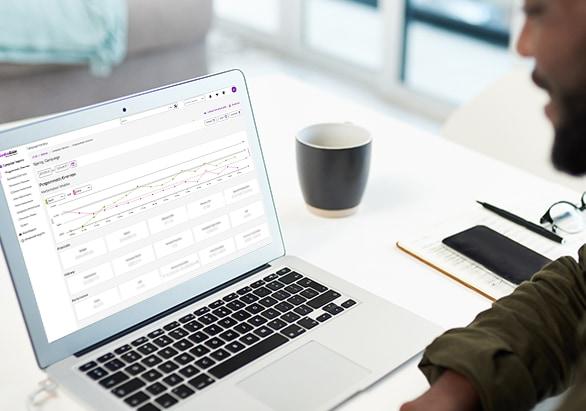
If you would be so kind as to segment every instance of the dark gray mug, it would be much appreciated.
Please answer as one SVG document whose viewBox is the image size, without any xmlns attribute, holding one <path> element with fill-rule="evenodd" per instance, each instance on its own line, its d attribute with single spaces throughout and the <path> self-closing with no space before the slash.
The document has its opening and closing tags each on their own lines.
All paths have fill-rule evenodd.
<svg viewBox="0 0 586 411">
<path fill-rule="evenodd" d="M 365 190 L 369 172 L 370 164 L 372 140 L 369 132 L 363 128 L 349 123 L 330 123 L 310 126 L 300 131 L 296 137 L 297 170 L 303 195 L 309 209 L 316 214 L 326 217 L 343 217 L 356 213 Z"/>
</svg>

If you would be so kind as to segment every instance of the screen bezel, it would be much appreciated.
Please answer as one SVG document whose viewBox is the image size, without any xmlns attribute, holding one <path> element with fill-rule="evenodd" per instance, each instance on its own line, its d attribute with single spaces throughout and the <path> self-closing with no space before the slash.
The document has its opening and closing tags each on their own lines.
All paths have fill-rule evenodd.
<svg viewBox="0 0 586 411">
<path fill-rule="evenodd" d="M 146 111 L 222 88 L 235 86 L 242 91 L 241 105 L 248 135 L 265 207 L 267 220 L 272 240 L 270 244 L 196 277 L 50 343 L 47 338 L 16 232 L 13 224 L 0 224 L 0 241 L 39 367 L 44 368 L 160 313 L 234 279 L 285 254 L 285 249 L 274 203 L 244 74 L 239 70 L 232 70 L 186 81 L 106 102 L 0 132 L 0 150 L 6 150 L 55 136 Z M 12 220 L 2 187 L 0 185 L 0 220 L 7 222 Z"/>
</svg>

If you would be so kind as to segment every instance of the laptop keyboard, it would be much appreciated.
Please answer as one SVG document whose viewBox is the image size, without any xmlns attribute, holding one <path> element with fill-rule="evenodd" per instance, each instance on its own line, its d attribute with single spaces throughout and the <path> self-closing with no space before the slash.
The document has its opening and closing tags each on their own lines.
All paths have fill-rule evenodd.
<svg viewBox="0 0 586 411">
<path fill-rule="evenodd" d="M 155 411 L 171 407 L 237 370 L 355 305 L 355 301 L 289 268 L 284 268 L 242 288 L 167 324 L 129 343 L 123 345 L 80 366 L 79 370 L 130 406 L 142 411 Z"/>
</svg>

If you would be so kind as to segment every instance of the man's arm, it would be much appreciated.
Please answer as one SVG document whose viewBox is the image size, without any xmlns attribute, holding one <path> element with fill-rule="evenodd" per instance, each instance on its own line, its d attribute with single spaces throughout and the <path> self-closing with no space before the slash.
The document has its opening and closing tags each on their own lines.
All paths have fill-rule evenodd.
<svg viewBox="0 0 586 411">
<path fill-rule="evenodd" d="M 580 354 L 577 331 L 586 311 L 586 247 L 581 247 L 579 263 L 567 256 L 550 264 L 534 276 L 532 280 L 519 286 L 511 295 L 496 302 L 492 308 L 482 313 L 466 328 L 451 330 L 438 338 L 426 349 L 420 367 L 430 382 L 440 384 L 439 388 L 435 385 L 421 398 L 425 400 L 432 393 L 436 397 L 450 394 L 446 388 L 444 371 L 452 370 L 445 374 L 451 379 L 454 373 L 469 380 L 484 410 L 519 410 L 530 409 L 539 401 L 564 390 L 572 380 L 575 365 Z M 471 408 L 445 408 L 445 410 L 463 410 Z M 443 410 L 435 407 L 428 410 Z"/>
</svg>

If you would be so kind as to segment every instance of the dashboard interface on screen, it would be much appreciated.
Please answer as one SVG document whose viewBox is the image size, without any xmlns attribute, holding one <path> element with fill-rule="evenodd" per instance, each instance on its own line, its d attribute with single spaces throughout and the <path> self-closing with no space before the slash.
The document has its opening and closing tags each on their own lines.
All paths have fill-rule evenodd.
<svg viewBox="0 0 586 411">
<path fill-rule="evenodd" d="M 248 122 L 242 112 L 241 101 L 246 101 L 246 93 L 234 87 L 227 87 L 148 111 L 14 148 L 0 153 L 0 178 L 48 340 L 51 342 L 270 243 L 271 239 L 257 173 L 249 145 Z"/>
</svg>

